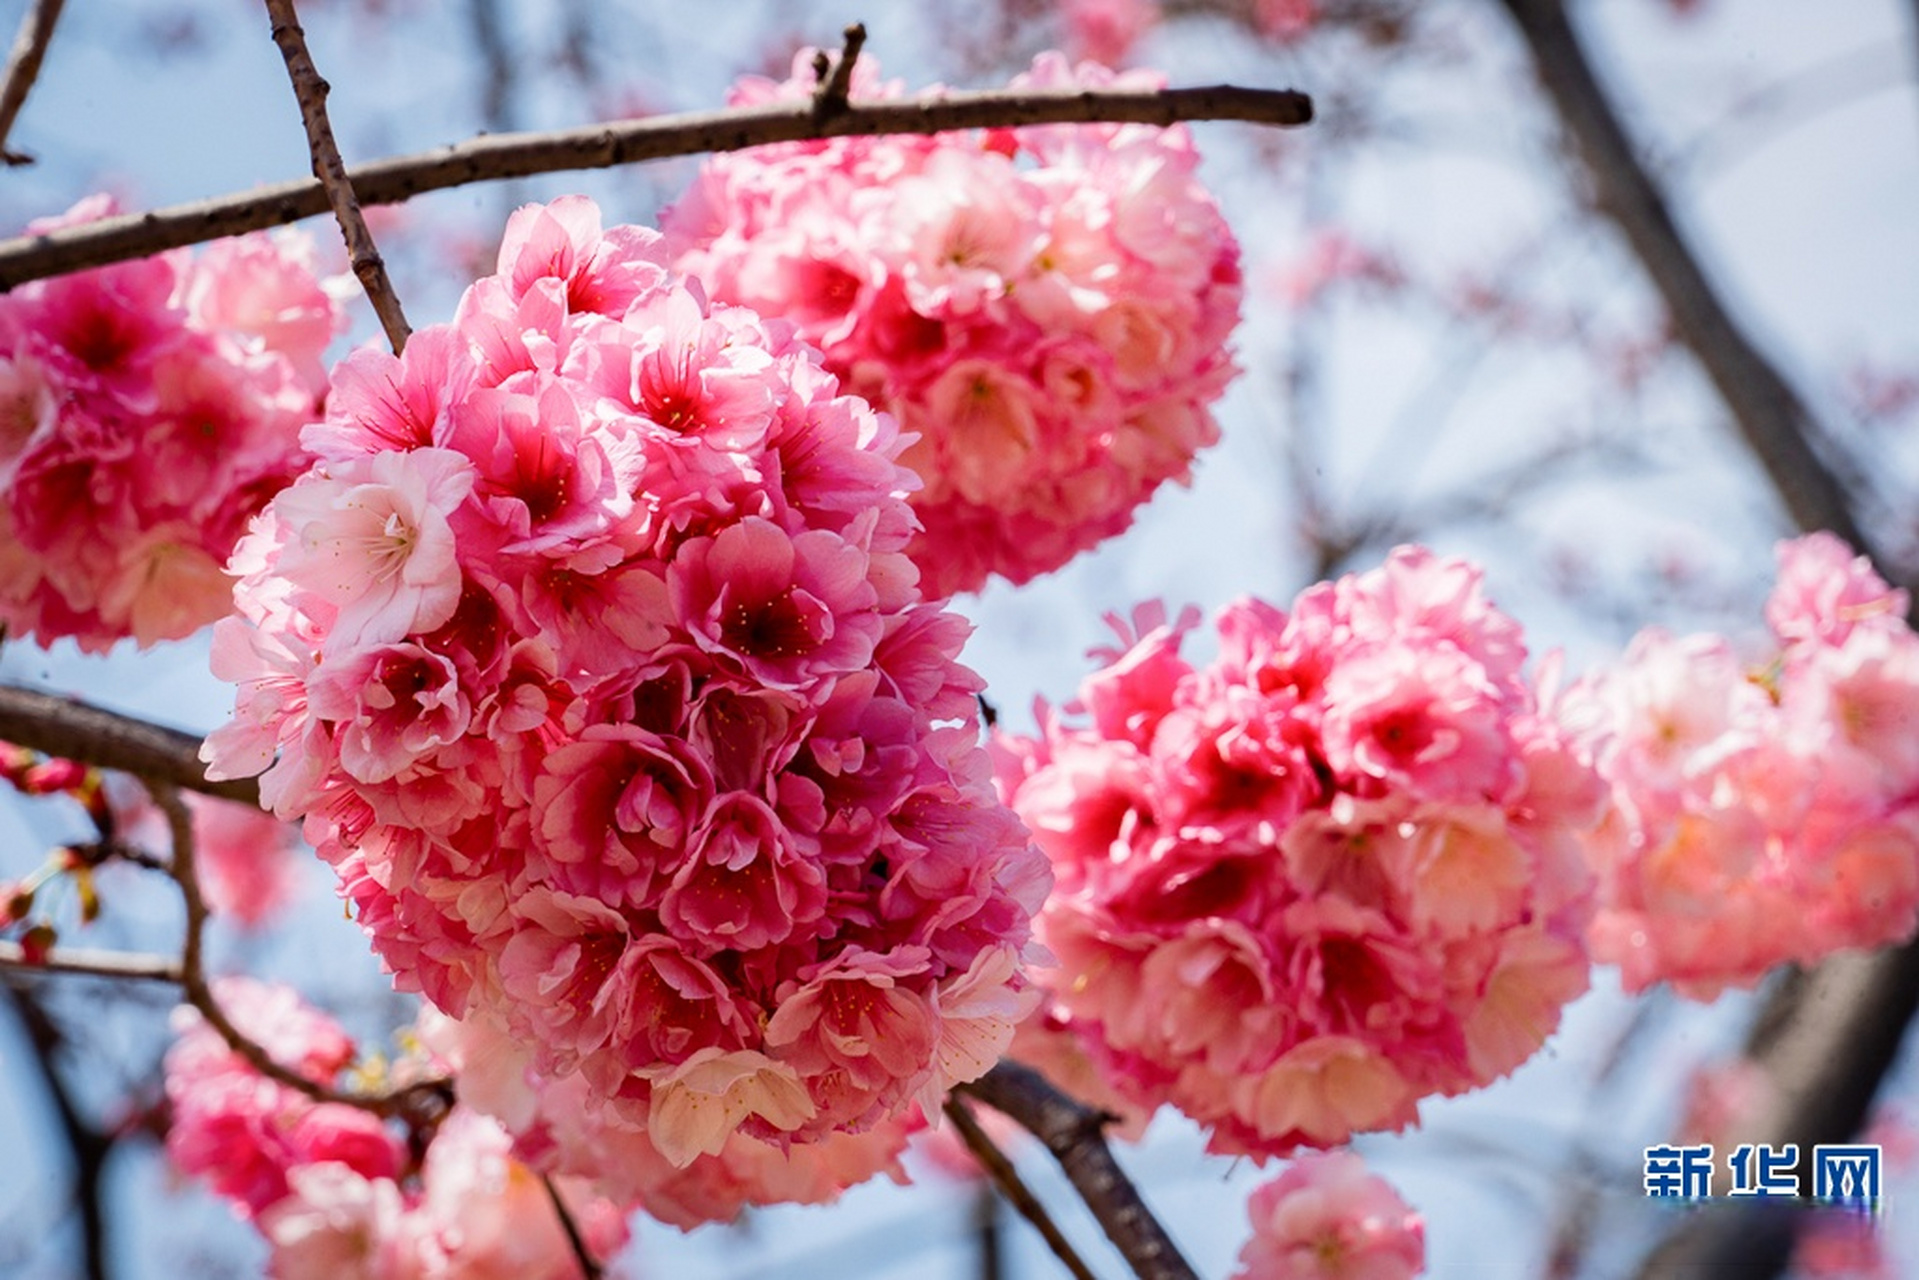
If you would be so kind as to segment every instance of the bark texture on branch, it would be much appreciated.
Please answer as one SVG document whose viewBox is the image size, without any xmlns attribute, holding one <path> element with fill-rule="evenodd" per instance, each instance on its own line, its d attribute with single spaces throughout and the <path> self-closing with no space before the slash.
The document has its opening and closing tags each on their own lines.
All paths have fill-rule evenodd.
<svg viewBox="0 0 1919 1280">
<path fill-rule="evenodd" d="M 37 77 L 56 22 L 63 8 L 64 0 L 31 0 L 10 51 L 4 72 L 0 72 L 0 162 L 12 167 L 32 163 L 31 155 L 6 148 L 6 143 L 15 122 Z"/>
<path fill-rule="evenodd" d="M 1604 91 L 1561 0 L 1502 0 L 1532 55 L 1541 85 L 1588 170 L 1598 208 L 1618 228 L 1666 306 L 1678 338 L 1697 358 L 1795 524 L 1803 531 L 1830 530 L 1870 556 L 1889 579 L 1898 581 L 1859 521 L 1860 501 L 1816 447 L 1817 424 L 1801 397 L 1742 330 L 1682 235 Z M 1772 995 L 1749 1036 L 1746 1054 L 1764 1070 L 1775 1092 L 1771 1111 L 1741 1133 L 1741 1140 L 1774 1145 L 1798 1143 L 1804 1176 L 1815 1144 L 1848 1142 L 1859 1131 L 1919 1004 L 1919 942 L 1867 955 L 1843 954 L 1789 980 Z M 1640 1280 L 1769 1280 L 1787 1269 L 1801 1215 L 1755 1200 L 1722 1205 L 1689 1217 L 1646 1262 Z"/>
<path fill-rule="evenodd" d="M 857 101 L 821 120 L 809 101 L 645 118 L 558 132 L 488 135 L 426 153 L 385 159 L 349 169 L 346 174 L 361 204 L 397 203 L 433 190 L 552 172 L 612 167 L 663 158 L 824 137 L 918 133 L 1056 123 L 1127 122 L 1165 126 L 1184 121 L 1230 120 L 1282 127 L 1302 125 L 1312 120 L 1312 100 L 1302 92 L 1221 86 L 1153 90 L 1056 90 L 959 92 L 899 101 Z M 104 219 L 42 235 L 0 241 L 0 291 L 36 279 L 292 222 L 328 211 L 327 192 L 317 180 L 305 179 L 165 209 Z"/>
<path fill-rule="evenodd" d="M 373 306 L 395 355 L 401 355 L 411 330 L 361 209 L 332 131 L 325 104 L 331 88 L 312 61 L 292 0 L 266 0 L 274 40 L 282 54 L 308 139 L 313 173 L 321 184 L 342 233 L 351 267 Z"/>
<path fill-rule="evenodd" d="M 0 686 L 0 739 L 50 755 L 129 773 L 148 780 L 259 807 L 258 783 L 252 778 L 210 782 L 198 755 L 201 739 L 183 732 L 60 697 L 12 686 Z"/>
<path fill-rule="evenodd" d="M 1068 1179 L 1140 1280 L 1198 1280 L 1193 1270 L 1115 1160 L 1102 1132 L 1111 1118 L 1068 1097 L 1031 1068 L 1003 1059 L 986 1075 L 955 1090 L 994 1108 L 1034 1134 L 1057 1160 Z"/>
</svg>

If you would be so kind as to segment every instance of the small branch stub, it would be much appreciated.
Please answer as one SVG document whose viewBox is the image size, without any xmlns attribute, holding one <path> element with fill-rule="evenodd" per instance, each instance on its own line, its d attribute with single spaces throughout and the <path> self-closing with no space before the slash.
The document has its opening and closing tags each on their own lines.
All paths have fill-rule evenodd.
<svg viewBox="0 0 1919 1280">
<path fill-rule="evenodd" d="M 845 27 L 843 49 L 836 63 L 829 63 L 828 55 L 823 51 L 817 54 L 813 64 L 818 84 L 813 97 L 813 119 L 820 124 L 844 112 L 848 108 L 852 75 L 867 36 L 864 24 L 855 23 Z"/>
</svg>

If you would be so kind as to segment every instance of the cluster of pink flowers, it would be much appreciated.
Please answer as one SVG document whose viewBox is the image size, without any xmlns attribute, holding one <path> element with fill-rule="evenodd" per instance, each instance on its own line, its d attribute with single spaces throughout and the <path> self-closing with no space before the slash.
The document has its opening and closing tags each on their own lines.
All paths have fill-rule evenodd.
<svg viewBox="0 0 1919 1280">
<path fill-rule="evenodd" d="M 1667 980 L 1684 994 L 1708 1000 L 1728 986 L 1750 986 L 1778 963 L 1814 960 L 1841 948 L 1877 946 L 1911 934 L 1919 902 L 1919 640 L 1904 620 L 1908 601 L 1835 537 L 1819 534 L 1780 544 L 1780 579 L 1764 611 L 1777 647 L 1751 666 L 1722 637 L 1642 631 L 1619 663 L 1568 688 L 1558 714 L 1590 748 L 1613 793 L 1612 809 L 1591 843 L 1601 889 L 1590 941 L 1595 958 L 1621 966 L 1629 991 Z"/>
<path fill-rule="evenodd" d="M 682 265 L 721 299 L 792 320 L 851 391 L 892 412 L 917 440 L 901 457 L 924 481 L 913 503 L 925 529 L 910 548 L 930 598 L 979 588 L 992 573 L 1022 583 L 1128 527 L 1135 511 L 1165 480 L 1186 480 L 1194 453 L 1218 438 L 1209 408 L 1235 371 L 1226 348 L 1242 295 L 1237 246 L 1214 203 L 1194 177 L 1198 157 L 1184 129 L 1093 124 L 783 144 L 711 158 L 690 191 L 662 220 Z M 1150 73 L 1116 74 L 1048 54 L 1016 87 L 1160 85 Z M 747 81 L 732 94 L 738 105 L 806 97 L 815 83 L 804 52 L 788 82 Z M 855 97 L 899 96 L 863 61 L 852 79 Z"/>
<path fill-rule="evenodd" d="M 528 1277 L 532 1280 L 568 1280 L 578 1274 L 573 1252 L 539 1178 L 510 1155 L 510 1138 L 494 1120 L 457 1106 L 436 1129 L 423 1159 L 416 1160 L 398 1135 L 371 1111 L 342 1102 L 321 1102 L 260 1074 L 192 1010 L 182 1009 L 180 1038 L 166 1057 L 166 1088 L 171 1114 L 166 1150 L 178 1169 L 203 1179 L 257 1227 L 273 1248 L 269 1272 L 280 1280 L 453 1280 L 457 1277 Z M 355 1059 L 355 1044 L 333 1020 L 307 1006 L 288 988 L 233 977 L 215 982 L 214 991 L 228 1017 L 280 1064 L 329 1089 Z M 626 1241 L 625 1221 L 614 1207 L 566 1183 L 559 1187 L 597 1258 L 616 1252 Z"/>
<path fill-rule="evenodd" d="M 533 1068 L 548 1083 L 579 1076 L 591 1123 L 643 1133 L 673 1167 L 719 1152 L 737 1131 L 781 1146 L 864 1129 L 991 1066 L 1029 1003 L 1017 965 L 1048 883 L 1045 861 L 995 794 L 976 726 L 978 678 L 955 660 L 968 625 L 919 597 L 905 547 L 914 527 L 894 423 L 846 395 L 786 325 L 715 304 L 669 272 L 655 232 L 602 225 L 592 202 L 574 197 L 514 214 L 493 275 L 468 290 L 452 324 L 416 332 L 400 358 L 363 350 L 338 366 L 325 420 L 304 437 L 323 462 L 270 504 L 235 553 L 237 616 L 215 628 L 214 670 L 241 685 L 234 719 L 207 740 L 211 777 L 260 773 L 264 801 L 305 827 L 397 980 L 454 1017 L 491 1016 L 536 1052 Z"/>
<path fill-rule="evenodd" d="M 1080 690 L 1081 728 L 1041 710 L 1041 737 L 1001 741 L 1001 786 L 1053 862 L 1057 883 L 1037 929 L 1054 956 L 1051 1020 L 1076 1032 L 1114 1088 L 1148 1107 L 1167 1100 L 1212 1129 L 1213 1149 L 1266 1156 L 1414 1121 L 1419 1097 L 1481 1087 L 1537 1051 L 1589 974 L 1583 939 L 1591 888 L 1574 832 L 1596 821 L 1603 788 L 1535 705 L 1518 626 L 1484 599 L 1477 569 L 1415 548 L 1399 548 L 1381 569 L 1309 588 L 1288 613 L 1249 599 L 1220 612 L 1218 658 L 1197 669 L 1178 653 L 1193 614 L 1167 626 L 1162 610 L 1141 610 L 1136 639 L 1115 621 L 1123 646 Z"/>
<path fill-rule="evenodd" d="M 257 235 L 216 243 L 197 256 L 179 251 L 22 285 L 0 298 L 0 622 L 43 643 L 70 636 L 87 651 L 102 651 L 130 635 L 142 646 L 187 635 L 230 611 L 230 586 L 221 569 L 251 516 L 312 460 L 299 446 L 299 429 L 314 418 L 326 383 L 320 359 L 342 318 L 316 278 L 304 238 Z M 113 212 L 107 197 L 91 197 L 61 217 L 33 223 L 28 230 L 41 233 Z"/>
<path fill-rule="evenodd" d="M 1302 1155 L 1278 1177 L 1255 1190 L 1247 1206 L 1254 1234 L 1242 1251 L 1232 1280 L 1410 1280 L 1423 1271 L 1425 1257 L 1423 1221 L 1386 1181 L 1368 1171 L 1361 1157 L 1348 1151 Z"/>
<path fill-rule="evenodd" d="M 462 1021 L 432 1017 L 423 1020 L 425 1041 L 453 1073 L 463 1102 L 504 1121 L 517 1136 L 520 1155 L 540 1167 L 579 1178 L 599 1195 L 687 1231 L 709 1222 L 733 1222 L 750 1206 L 833 1203 L 849 1188 L 883 1174 L 901 1185 L 908 1180 L 899 1159 L 911 1136 L 926 1129 L 917 1105 L 856 1132 L 832 1132 L 808 1142 L 782 1144 L 735 1131 L 713 1152 L 700 1154 L 683 1166 L 667 1159 L 640 1126 L 608 1122 L 584 1075 L 548 1078 L 537 1069 L 535 1048 L 513 1036 L 498 1019 L 477 1015 Z"/>
</svg>

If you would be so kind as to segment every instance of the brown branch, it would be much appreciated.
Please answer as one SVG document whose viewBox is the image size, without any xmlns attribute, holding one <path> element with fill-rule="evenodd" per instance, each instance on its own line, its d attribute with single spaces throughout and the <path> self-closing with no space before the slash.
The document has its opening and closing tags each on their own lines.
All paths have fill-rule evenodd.
<svg viewBox="0 0 1919 1280">
<path fill-rule="evenodd" d="M 1706 371 L 1794 522 L 1804 530 L 1829 529 L 1888 568 L 1859 525 L 1856 498 L 1815 447 L 1816 421 L 1795 391 L 1741 330 L 1689 248 L 1600 85 L 1560 0 L 1503 0 L 1532 53 L 1539 79 L 1589 169 L 1598 206 L 1622 233 L 1666 305 L 1677 334 Z M 1857 1133 L 1919 1005 L 1919 942 L 1890 951 L 1835 957 L 1801 980 L 1785 983 L 1770 999 L 1749 1037 L 1748 1053 L 1771 1077 L 1780 1102 L 1750 1133 L 1749 1141 L 1777 1144 L 1796 1141 L 1809 1162 L 1813 1145 L 1845 1141 Z M 1797 1215 L 1739 1204 L 1718 1212 L 1691 1215 L 1645 1263 L 1641 1280 L 1716 1277 L 1758 1280 L 1782 1274 L 1791 1257 Z"/>
<path fill-rule="evenodd" d="M 1857 519 L 1855 498 L 1814 446 L 1815 421 L 1803 401 L 1739 326 L 1678 229 L 1663 196 L 1643 164 L 1595 74 L 1561 0 L 1502 0 L 1531 51 L 1539 80 L 1589 172 L 1597 205 L 1624 237 L 1663 302 L 1681 342 L 1692 352 L 1723 400 L 1745 442 L 1756 456 L 1793 521 L 1803 530 L 1830 530 L 1883 565 Z"/>
<path fill-rule="evenodd" d="M 949 1096 L 942 1109 L 958 1131 L 968 1149 L 990 1177 L 1002 1196 L 1035 1228 L 1055 1255 L 1077 1280 L 1095 1280 L 1094 1274 L 1067 1239 L 1043 1204 L 1025 1183 L 1011 1161 L 979 1124 L 966 1104 L 956 1097 Z"/>
<path fill-rule="evenodd" d="M 272 35 L 283 56 L 308 137 L 313 173 L 322 185 L 349 252 L 351 266 L 373 306 L 396 356 L 402 352 L 411 330 L 354 193 L 354 189 L 332 133 L 325 106 L 330 87 L 314 66 L 292 0 L 265 0 L 272 23 Z"/>
<path fill-rule="evenodd" d="M 125 980 L 154 981 L 178 984 L 182 982 L 182 972 L 178 961 L 164 956 L 97 949 L 55 947 L 42 959 L 31 959 L 19 944 L 0 940 L 0 969 L 30 973 L 82 975 Z"/>
<path fill-rule="evenodd" d="M 541 1181 L 564 1233 L 584 1280 L 600 1280 L 604 1273 L 603 1267 L 593 1256 L 571 1212 L 565 1203 L 551 1175 L 541 1175 Z"/>
<path fill-rule="evenodd" d="M 1312 119 L 1312 100 L 1301 92 L 1221 86 L 1153 90 L 1080 89 L 962 92 L 898 101 L 856 101 L 830 120 L 816 122 L 809 101 L 645 118 L 556 132 L 485 135 L 431 152 L 379 160 L 347 171 L 361 204 L 398 203 L 429 191 L 551 172 L 613 167 L 661 158 L 834 136 L 928 133 L 977 128 L 1105 121 L 1168 125 L 1183 121 L 1233 120 L 1278 127 L 1303 125 Z M 328 210 L 327 193 L 318 181 L 300 180 L 170 208 L 100 220 L 40 235 L 0 241 L 0 291 L 36 279 L 301 220 Z"/>
<path fill-rule="evenodd" d="M 813 116 L 816 123 L 825 121 L 844 112 L 848 106 L 852 76 L 868 33 L 863 24 L 854 22 L 843 31 L 844 47 L 836 63 L 831 62 L 824 50 L 815 55 L 814 68 L 817 84 L 813 98 Z"/>
<path fill-rule="evenodd" d="M 8 57 L 4 72 L 0 72 L 0 162 L 12 167 L 32 163 L 33 156 L 8 149 L 5 145 L 17 117 L 38 74 L 56 22 L 63 8 L 64 0 L 32 0 L 24 16 Z"/>
<path fill-rule="evenodd" d="M 1004 1059 L 983 1077 L 956 1089 L 1003 1113 L 1035 1135 L 1058 1160 L 1066 1176 L 1140 1280 L 1196 1280 L 1196 1275 L 1118 1164 L 1104 1139 L 1103 1129 L 1112 1118 L 1061 1093 L 1033 1069 Z"/>
<path fill-rule="evenodd" d="M 198 755 L 200 739 L 173 729 L 45 693 L 0 684 L 0 739 L 55 756 L 132 774 L 143 779 L 259 807 L 258 785 L 253 778 L 209 781 Z"/>
<path fill-rule="evenodd" d="M 32 1050 L 32 1058 L 48 1094 L 74 1163 L 73 1195 L 81 1220 L 81 1252 L 86 1280 L 105 1280 L 110 1273 L 104 1181 L 105 1167 L 114 1145 L 114 1133 L 98 1128 L 81 1113 L 71 1088 L 54 1060 L 65 1038 L 61 1029 L 30 992 L 11 982 L 4 984 Z"/>
<path fill-rule="evenodd" d="M 196 873 L 192 817 L 176 790 L 163 784 L 150 787 L 153 799 L 166 815 L 173 847 L 172 874 L 182 893 L 186 919 L 179 978 L 186 1002 L 196 1009 L 234 1053 L 261 1075 L 317 1102 L 349 1105 L 383 1116 L 398 1116 L 417 1131 L 429 1131 L 442 1118 L 451 1098 L 451 1082 L 433 1078 L 380 1094 L 346 1093 L 309 1078 L 275 1060 L 267 1049 L 234 1025 L 212 990 L 203 965 L 204 930 L 209 914 Z"/>
</svg>

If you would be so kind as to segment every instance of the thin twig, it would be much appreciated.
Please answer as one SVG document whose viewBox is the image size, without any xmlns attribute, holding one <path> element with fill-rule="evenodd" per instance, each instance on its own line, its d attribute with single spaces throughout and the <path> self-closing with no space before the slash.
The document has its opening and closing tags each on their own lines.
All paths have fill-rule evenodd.
<svg viewBox="0 0 1919 1280">
<path fill-rule="evenodd" d="M 956 1089 L 1005 1114 L 1038 1137 L 1059 1162 L 1068 1179 L 1140 1280 L 1197 1280 L 1196 1274 L 1118 1165 L 1102 1134 L 1112 1117 L 1078 1102 L 1056 1089 L 1036 1071 L 1004 1059 L 985 1075 Z"/>
<path fill-rule="evenodd" d="M 6 148 L 6 143 L 16 119 L 38 74 L 56 22 L 63 8 L 64 0 L 31 0 L 11 49 L 4 72 L 0 72 L 0 162 L 11 167 L 33 163 L 32 155 Z"/>
<path fill-rule="evenodd" d="M 817 53 L 814 65 L 817 85 L 813 98 L 813 117 L 816 122 L 823 122 L 847 110 L 853 72 L 867 36 L 865 26 L 854 22 L 843 30 L 844 46 L 837 63 L 829 63 L 828 55 L 823 51 Z"/>
<path fill-rule="evenodd" d="M 121 980 L 154 981 L 176 984 L 182 983 L 182 972 L 178 960 L 158 955 L 83 948 L 55 947 L 40 959 L 30 958 L 25 949 L 16 943 L 0 941 L 0 970 L 15 970 L 33 974 L 61 974 L 93 976 Z"/>
<path fill-rule="evenodd" d="M 485 135 L 431 152 L 384 159 L 348 171 L 357 200 L 366 205 L 401 202 L 428 191 L 551 172 L 612 167 L 669 157 L 825 137 L 914 133 L 1059 123 L 1128 122 L 1166 126 L 1182 121 L 1233 120 L 1283 128 L 1311 121 L 1312 99 L 1297 91 L 1218 86 L 1158 90 L 1084 89 L 960 92 L 896 101 L 855 101 L 829 121 L 814 121 L 810 101 L 644 118 L 555 132 Z M 301 220 L 328 211 L 327 193 L 320 183 L 309 178 L 146 213 L 121 216 L 0 242 L 0 290 L 36 279 Z"/>
<path fill-rule="evenodd" d="M 1001 1194 L 1037 1231 L 1076 1280 L 1095 1280 L 1094 1274 L 1067 1239 L 1043 1204 L 1025 1183 L 1012 1162 L 978 1123 L 965 1103 L 958 1098 L 949 1096 L 942 1109 L 955 1126 L 967 1147 L 991 1178 Z"/>
<path fill-rule="evenodd" d="M 398 1116 L 417 1129 L 430 1129 L 443 1115 L 451 1096 L 450 1082 L 440 1079 L 423 1081 L 381 1094 L 346 1093 L 311 1079 L 275 1060 L 267 1049 L 234 1025 L 212 990 L 203 965 L 204 928 L 209 915 L 196 872 L 192 817 L 176 790 L 166 785 L 151 786 L 152 797 L 167 818 L 173 847 L 172 871 L 184 898 L 186 921 L 179 976 L 186 1001 L 195 1008 L 230 1048 L 261 1075 L 317 1102 L 346 1104 L 383 1116 Z"/>
<path fill-rule="evenodd" d="M 593 1256 L 571 1212 L 566 1205 L 551 1175 L 542 1175 L 541 1180 L 574 1256 L 584 1280 L 600 1280 L 604 1273 L 603 1267 Z"/>
<path fill-rule="evenodd" d="M 9 982 L 5 986 L 30 1044 L 35 1062 L 74 1161 L 74 1182 L 72 1193 L 81 1218 L 81 1250 L 86 1280 L 107 1280 L 109 1272 L 108 1222 L 104 1204 L 104 1172 L 116 1138 L 112 1131 L 98 1128 L 81 1113 L 73 1091 L 54 1059 L 65 1037 L 60 1027 L 28 990 Z"/>
<path fill-rule="evenodd" d="M 325 104 L 331 86 L 319 74 L 311 58 L 292 0 L 265 0 L 272 23 L 272 35 L 283 56 L 308 138 L 314 175 L 323 186 L 349 253 L 351 265 L 376 311 L 395 355 L 401 354 L 411 330 L 354 193 L 354 188 L 332 133 Z"/>
<path fill-rule="evenodd" d="M 515 74 L 516 62 L 503 27 L 498 0 L 469 0 L 471 27 L 484 72 L 480 118 L 489 132 L 502 132 L 515 127 Z"/>
<path fill-rule="evenodd" d="M 146 780 L 259 807 L 258 784 L 253 778 L 213 781 L 205 778 L 205 768 L 198 756 L 202 740 L 177 730 L 38 691 L 0 685 L 0 739 L 54 756 L 128 773 Z"/>
</svg>

